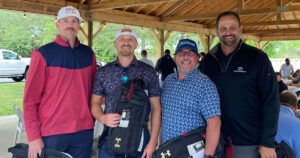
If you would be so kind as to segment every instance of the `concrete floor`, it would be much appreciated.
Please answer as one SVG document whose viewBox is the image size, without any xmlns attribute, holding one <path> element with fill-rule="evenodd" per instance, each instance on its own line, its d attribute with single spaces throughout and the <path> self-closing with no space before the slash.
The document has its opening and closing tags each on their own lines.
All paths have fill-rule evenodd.
<svg viewBox="0 0 300 158">
<path fill-rule="evenodd" d="M 13 156 L 9 153 L 8 152 L 8 148 L 13 146 L 14 142 L 14 138 L 18 121 L 17 115 L 12 115 L 8 116 L 1 116 L 0 119 L 0 158 L 9 158 Z M 27 140 L 25 132 L 22 137 L 21 142 L 27 143 Z"/>
<path fill-rule="evenodd" d="M 9 116 L 1 116 L 0 119 L 0 158 L 11 158 L 12 156 L 12 154 L 8 153 L 8 148 L 13 146 L 14 142 L 14 138 L 18 121 L 18 119 L 17 115 L 11 115 Z M 97 139 L 95 139 L 94 142 L 92 157 L 93 158 L 97 158 L 97 149 L 96 145 L 97 143 Z M 22 143 L 28 143 L 26 135 L 26 133 L 24 133 L 21 140 Z M 99 128 L 98 126 L 98 130 L 102 129 L 101 125 Z M 95 129 L 97 129 L 96 127 Z"/>
</svg>

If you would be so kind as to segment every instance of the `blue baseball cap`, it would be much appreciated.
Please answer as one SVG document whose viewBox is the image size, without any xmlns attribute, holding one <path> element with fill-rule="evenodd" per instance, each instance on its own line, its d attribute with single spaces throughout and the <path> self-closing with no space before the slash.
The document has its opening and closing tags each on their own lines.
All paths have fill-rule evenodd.
<svg viewBox="0 0 300 158">
<path fill-rule="evenodd" d="M 196 42 L 190 39 L 183 39 L 179 40 L 179 41 L 176 48 L 175 54 L 183 48 L 189 48 L 193 50 L 194 52 L 198 54 L 198 50 Z"/>
</svg>

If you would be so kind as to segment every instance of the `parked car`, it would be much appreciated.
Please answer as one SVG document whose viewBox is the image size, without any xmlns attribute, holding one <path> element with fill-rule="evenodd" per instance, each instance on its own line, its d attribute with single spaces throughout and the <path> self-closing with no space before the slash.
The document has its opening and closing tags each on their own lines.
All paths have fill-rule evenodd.
<svg viewBox="0 0 300 158">
<path fill-rule="evenodd" d="M 29 68 L 30 60 L 30 58 L 24 58 L 12 51 L 3 49 L 0 49 L 0 78 L 11 78 L 15 81 L 17 82 L 22 81 L 25 77 L 26 79 L 27 72 Z"/>
</svg>

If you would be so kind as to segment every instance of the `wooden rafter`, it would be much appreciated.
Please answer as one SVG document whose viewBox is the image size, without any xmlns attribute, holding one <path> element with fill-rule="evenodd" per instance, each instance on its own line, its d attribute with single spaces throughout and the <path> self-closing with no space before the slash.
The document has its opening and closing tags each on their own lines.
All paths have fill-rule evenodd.
<svg viewBox="0 0 300 158">
<path fill-rule="evenodd" d="M 164 44 L 166 42 L 171 35 L 172 33 L 172 31 L 167 31 L 167 32 L 164 37 Z"/>
<path fill-rule="evenodd" d="M 158 8 L 159 8 L 159 5 L 155 5 L 150 8 L 145 12 L 143 13 L 146 15 L 148 15 L 153 11 Z"/>
<path fill-rule="evenodd" d="M 292 0 L 292 3 L 300 3 L 300 0 Z"/>
<path fill-rule="evenodd" d="M 187 23 L 183 22 L 177 23 L 179 22 L 161 22 L 161 19 L 159 17 L 149 16 L 121 11 L 115 10 L 106 10 L 95 12 L 90 12 L 86 10 L 87 6 L 82 4 L 81 16 L 86 20 L 105 22 L 120 24 L 124 24 L 128 25 L 160 29 L 178 31 L 195 33 L 206 34 L 210 34 L 210 29 L 205 29 L 203 25 L 199 24 Z M 56 16 L 57 12 L 62 6 L 69 5 L 76 7 L 78 6 L 73 3 L 68 3 L 60 5 L 51 5 L 34 2 L 14 0 L 0 0 L 0 8 L 24 12 L 24 8 L 21 6 L 28 6 L 25 8 L 27 12 Z M 90 17 L 90 13 L 92 13 Z"/>
<path fill-rule="evenodd" d="M 82 38 L 84 38 L 84 40 L 87 40 L 88 39 L 88 35 L 87 34 L 82 27 L 80 27 L 79 32 L 80 33 Z"/>
<path fill-rule="evenodd" d="M 188 2 L 190 1 L 188 0 L 182 0 L 178 1 L 169 8 L 162 13 L 161 16 L 163 17 L 168 16 L 174 13 L 178 10 Z"/>
<path fill-rule="evenodd" d="M 271 41 L 268 41 L 262 46 L 261 47 L 262 50 L 267 47 L 270 42 Z"/>
<path fill-rule="evenodd" d="M 123 24 L 136 26 L 159 29 L 168 30 L 196 33 L 205 34 L 210 34 L 210 30 L 208 29 L 203 28 L 203 25 L 183 22 L 180 23 L 176 22 L 162 22 L 161 23 L 160 18 L 131 13 L 122 13 L 121 11 L 113 10 L 114 11 L 106 12 L 94 12 L 92 18 L 95 21 L 103 21 L 111 23 Z"/>
<path fill-rule="evenodd" d="M 143 9 L 144 9 L 146 5 L 142 6 L 138 6 L 140 7 L 134 11 L 134 13 L 138 13 Z"/>
<path fill-rule="evenodd" d="M 300 29 L 298 28 L 290 28 L 286 29 L 272 29 L 256 30 L 246 30 L 242 32 L 249 34 L 247 33 L 264 34 L 271 34 L 286 33 L 300 33 Z"/>
<path fill-rule="evenodd" d="M 243 23 L 243 26 L 264 26 L 279 25 L 283 25 L 296 24 L 300 24 L 300 20 L 280 20 L 282 21 L 277 22 L 279 21 L 269 21 L 259 22 L 247 23 Z"/>
<path fill-rule="evenodd" d="M 273 14 L 267 14 L 263 15 L 259 18 L 255 21 L 257 22 L 260 22 L 266 19 L 271 16 L 273 16 Z M 286 6 L 292 3 L 292 0 L 289 0 L 285 2 L 281 5 L 283 6 Z"/>
<path fill-rule="evenodd" d="M 85 21 L 96 21 L 103 22 L 137 26 L 151 28 L 155 29 L 169 31 L 167 30 L 175 31 L 193 33 L 198 34 L 202 34 L 216 36 L 215 29 L 210 29 L 205 25 L 188 22 L 167 22 L 161 21 L 161 18 L 156 16 L 151 16 L 133 13 L 128 11 L 112 10 L 90 11 L 88 6 L 85 1 L 84 4 L 77 3 L 75 2 L 54 0 L 56 1 L 49 0 L 47 1 L 40 1 L 14 0 L 0 0 L 0 9 L 5 9 L 19 11 L 23 12 L 24 10 L 27 12 L 42 14 L 55 16 L 60 8 L 67 5 L 73 6 L 76 8 L 78 8 L 81 13 L 81 15 Z M 256 40 L 260 40 L 260 37 L 256 35 L 248 35 L 244 34 L 242 39 Z M 197 1 L 196 2 L 193 7 L 189 2 L 188 5 L 189 7 L 184 6 L 179 9 L 184 9 L 188 8 L 197 9 L 197 4 L 201 2 Z M 166 2 L 166 4 L 162 4 L 163 8 L 153 14 L 166 12 L 167 4 L 171 4 Z M 90 7 L 94 5 L 97 2 L 94 0 L 88 0 Z M 107 2 L 106 0 L 102 2 Z M 176 13 L 180 12 L 178 10 Z"/>
<path fill-rule="evenodd" d="M 88 0 L 79 0 L 80 5 L 81 4 L 85 4 L 83 3 L 88 2 Z"/>
<path fill-rule="evenodd" d="M 236 0 L 238 1 L 237 10 L 238 13 L 242 12 L 244 9 L 244 0 Z"/>
<path fill-rule="evenodd" d="M 163 3 L 159 4 L 156 6 L 160 5 L 159 6 L 152 15 L 159 17 L 161 17 L 161 14 L 165 11 L 170 7 L 170 3 Z"/>
<path fill-rule="evenodd" d="M 229 5 L 229 8 L 226 10 L 230 10 L 235 11 L 237 10 L 237 7 L 235 6 L 230 7 Z M 244 0 L 243 2 L 243 6 L 247 5 L 251 0 Z M 210 27 L 214 24 L 215 24 L 215 20 L 214 20 L 208 24 Z"/>
<path fill-rule="evenodd" d="M 246 16 L 263 14 L 280 13 L 287 12 L 300 11 L 300 5 L 291 5 L 287 6 L 283 6 L 274 8 L 256 9 L 243 10 L 243 11 L 238 14 L 241 16 Z M 206 19 L 210 19 L 215 18 L 222 12 L 215 12 L 217 13 L 203 14 L 188 15 L 174 16 L 165 17 L 164 16 L 163 21 L 184 21 L 189 20 Z"/>
<path fill-rule="evenodd" d="M 282 13 L 281 12 L 277 13 L 277 16 L 276 17 L 278 22 L 282 21 L 281 20 L 281 17 Z M 282 7 L 282 0 L 276 0 L 277 6 L 278 7 Z"/>
<path fill-rule="evenodd" d="M 96 5 L 92 6 L 92 11 L 95 11 L 107 9 L 120 8 L 134 6 L 144 5 L 151 4 L 167 2 L 174 1 L 178 1 L 176 0 L 118 0 L 116 1 L 106 1 Z"/>
<path fill-rule="evenodd" d="M 180 15 L 184 15 L 189 14 L 189 12 L 193 11 L 195 7 L 196 7 L 203 1 L 199 0 L 197 1 L 193 1 L 193 3 L 189 1 L 183 8 L 182 6 L 182 9 L 177 12 L 179 16 Z"/>
<path fill-rule="evenodd" d="M 291 34 L 287 35 L 285 34 L 283 35 L 275 35 L 277 36 L 273 35 L 262 35 L 261 38 L 262 41 L 274 41 L 289 40 L 300 40 L 300 34 L 294 35 L 295 34 Z"/>
<path fill-rule="evenodd" d="M 101 23 L 101 25 L 100 23 L 94 31 L 93 34 L 93 38 L 95 38 L 101 30 L 105 27 L 106 23 Z"/>
</svg>

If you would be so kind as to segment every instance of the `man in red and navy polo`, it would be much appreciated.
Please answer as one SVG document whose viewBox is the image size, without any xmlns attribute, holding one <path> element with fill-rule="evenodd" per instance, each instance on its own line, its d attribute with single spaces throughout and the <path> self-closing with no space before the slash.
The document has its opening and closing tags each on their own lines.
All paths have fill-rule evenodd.
<svg viewBox="0 0 300 158">
<path fill-rule="evenodd" d="M 55 150 L 68 153 L 75 158 L 86 158 L 91 157 L 91 153 L 93 140 L 93 133 L 94 121 L 90 112 L 89 106 L 89 102 L 94 76 L 97 70 L 95 55 L 89 47 L 82 44 L 78 40 L 77 35 L 80 25 L 83 20 L 80 16 L 79 11 L 73 7 L 70 6 L 61 8 L 58 13 L 56 25 L 59 32 L 54 42 L 45 45 L 33 51 L 29 71 L 26 80 L 23 103 L 24 105 L 24 115 L 25 127 L 29 143 L 29 147 L 28 158 L 36 158 L 43 148 Z"/>
</svg>

